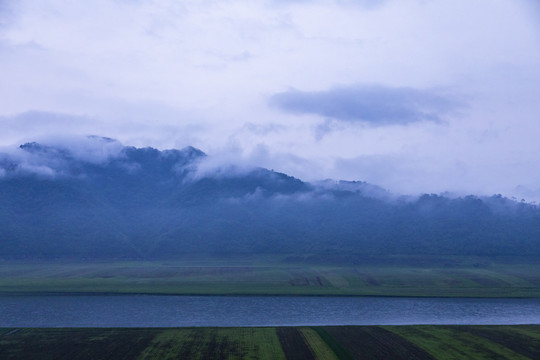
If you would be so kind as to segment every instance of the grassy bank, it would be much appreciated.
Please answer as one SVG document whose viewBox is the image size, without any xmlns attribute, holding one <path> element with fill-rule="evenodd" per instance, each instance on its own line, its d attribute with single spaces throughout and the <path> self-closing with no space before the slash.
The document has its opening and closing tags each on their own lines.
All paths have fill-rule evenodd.
<svg viewBox="0 0 540 360">
<path fill-rule="evenodd" d="M 455 297 L 540 297 L 540 263 L 496 262 L 483 259 L 445 259 L 422 264 L 409 260 L 406 264 L 400 263 L 319 264 L 285 261 L 281 259 L 243 259 L 225 260 L 189 260 L 169 262 L 88 262 L 84 263 L 54 262 L 0 262 L 0 294 L 26 293 L 120 293 L 227 295 L 345 295 L 380 296 L 432 296 Z"/>
<path fill-rule="evenodd" d="M 383 360 L 418 359 L 441 359 L 512 359 L 519 360 L 540 358 L 540 325 L 519 326 L 358 326 L 262 328 L 116 328 L 0 329 L 0 359 L 221 359 L 379 359 Z"/>
</svg>

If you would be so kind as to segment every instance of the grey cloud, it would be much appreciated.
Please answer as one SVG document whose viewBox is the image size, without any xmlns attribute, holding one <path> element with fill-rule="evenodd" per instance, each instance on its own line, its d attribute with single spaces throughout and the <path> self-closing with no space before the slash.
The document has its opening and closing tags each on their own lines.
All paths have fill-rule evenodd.
<svg viewBox="0 0 540 360">
<path fill-rule="evenodd" d="M 302 91 L 294 89 L 272 95 L 269 100 L 270 105 L 283 111 L 295 114 L 314 114 L 333 119 L 352 122 L 363 122 L 375 125 L 406 124 L 421 121 L 441 121 L 445 115 L 456 113 L 466 104 L 456 96 L 433 90 L 422 90 L 406 87 L 389 87 L 378 85 L 354 85 L 333 88 L 325 91 Z"/>
<path fill-rule="evenodd" d="M 344 124 L 338 121 L 330 119 L 326 119 L 325 121 L 319 124 L 314 128 L 315 138 L 318 141 L 323 140 L 324 136 L 331 132 L 339 129 L 343 130 L 345 128 Z"/>
</svg>

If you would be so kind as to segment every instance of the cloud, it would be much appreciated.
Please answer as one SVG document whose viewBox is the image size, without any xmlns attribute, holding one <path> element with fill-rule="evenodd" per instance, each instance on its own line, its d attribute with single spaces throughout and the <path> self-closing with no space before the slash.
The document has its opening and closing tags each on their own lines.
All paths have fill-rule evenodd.
<svg viewBox="0 0 540 360">
<path fill-rule="evenodd" d="M 51 178 L 63 173 L 63 169 L 65 168 L 65 159 L 62 158 L 58 152 L 50 151 L 42 153 L 30 152 L 24 149 L 18 148 L 4 148 L 0 154 L 0 177 L 22 174 L 32 174 L 44 177 Z"/>
<path fill-rule="evenodd" d="M 37 165 L 32 164 L 28 163 L 20 163 L 17 169 L 17 172 L 22 173 L 29 173 L 44 177 L 48 177 L 50 178 L 54 177 L 59 174 L 58 173 L 57 171 L 47 166 Z"/>
<path fill-rule="evenodd" d="M 356 121 L 368 123 L 373 125 L 406 124 L 421 121 L 432 121 L 439 122 L 447 115 L 456 113 L 465 104 L 454 95 L 446 94 L 433 90 L 422 90 L 406 87 L 390 87 L 379 85 L 352 85 L 333 88 L 325 91 L 303 91 L 292 89 L 285 92 L 278 93 L 270 97 L 269 104 L 281 110 L 295 114 L 314 114 L 333 119 L 345 121 Z"/>
<path fill-rule="evenodd" d="M 263 144 L 258 144 L 250 151 L 243 151 L 242 148 L 232 145 L 223 152 L 213 154 L 198 161 L 190 179 L 197 180 L 201 178 L 208 177 L 226 178 L 241 176 L 252 172 L 261 167 L 274 171 L 283 172 L 288 175 L 297 177 L 303 180 L 307 180 L 307 173 L 318 173 L 320 169 L 316 169 L 316 164 L 307 159 L 288 153 L 273 152 L 272 150 Z"/>
<path fill-rule="evenodd" d="M 55 149 L 54 155 L 58 152 L 65 152 L 68 156 L 77 160 L 89 163 L 99 164 L 107 162 L 112 158 L 120 157 L 124 146 L 118 141 L 110 138 L 93 135 L 87 136 L 49 136 L 39 139 L 39 144 Z"/>
<path fill-rule="evenodd" d="M 536 98 L 540 90 L 540 31 L 537 0 L 428 0 L 303 0 L 232 1 L 117 0 L 75 1 L 49 0 L 0 1 L 0 105 L 0 146 L 41 140 L 45 136 L 98 134 L 115 138 L 127 146 L 169 148 L 198 147 L 210 156 L 230 156 L 308 180 L 330 178 L 371 181 L 396 190 L 441 191 L 450 187 L 474 193 L 478 188 L 510 195 L 519 184 L 533 190 L 538 188 L 540 105 Z M 453 175 L 462 168 L 453 164 L 462 164 L 471 176 Z M 481 134 L 498 134 L 496 139 Z M 364 159 L 374 155 L 375 163 Z"/>
<path fill-rule="evenodd" d="M 122 157 L 124 146 L 118 141 L 108 138 L 97 136 L 68 136 L 51 135 L 37 139 L 39 141 L 26 143 L 16 147 L 12 146 L 8 147 L 3 147 L 0 151 L 0 177 L 4 176 L 8 173 L 29 173 L 47 177 L 54 177 L 58 175 L 68 175 L 70 172 L 71 160 L 80 161 L 85 163 L 98 164 L 102 164 L 107 162 L 114 158 Z"/>
</svg>

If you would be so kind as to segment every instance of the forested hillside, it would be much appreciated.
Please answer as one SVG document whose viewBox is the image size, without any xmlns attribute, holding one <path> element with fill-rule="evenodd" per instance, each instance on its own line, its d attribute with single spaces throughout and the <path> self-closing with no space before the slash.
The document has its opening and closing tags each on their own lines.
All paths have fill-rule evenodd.
<svg viewBox="0 0 540 360">
<path fill-rule="evenodd" d="M 0 258 L 5 259 L 141 259 L 178 258 L 191 254 L 222 256 L 233 254 L 277 254 L 322 256 L 339 255 L 355 256 L 411 254 L 501 256 L 513 255 L 540 256 L 540 209 L 535 205 L 514 201 L 501 196 L 483 197 L 472 196 L 453 198 L 431 194 L 415 198 L 393 195 L 375 186 L 361 182 L 327 181 L 311 184 L 272 170 L 225 165 L 208 167 L 208 156 L 194 148 L 161 151 L 151 148 L 124 147 L 114 140 L 103 138 L 90 138 L 91 148 L 52 146 L 29 143 L 12 152 L 0 155 Z"/>
</svg>

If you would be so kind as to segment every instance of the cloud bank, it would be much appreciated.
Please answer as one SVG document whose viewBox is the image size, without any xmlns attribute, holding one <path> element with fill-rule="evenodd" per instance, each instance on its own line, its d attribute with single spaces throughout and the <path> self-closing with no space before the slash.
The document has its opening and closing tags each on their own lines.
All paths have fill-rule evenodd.
<svg viewBox="0 0 540 360">
<path fill-rule="evenodd" d="M 282 110 L 296 114 L 314 114 L 339 120 L 364 122 L 374 125 L 399 124 L 406 124 L 419 121 L 441 121 L 443 117 L 449 114 L 454 114 L 463 104 L 453 96 L 443 95 L 433 91 L 427 91 L 404 87 L 394 88 L 377 85 L 355 85 L 334 88 L 326 91 L 300 91 L 295 89 L 273 95 L 270 99 L 270 104 Z"/>
</svg>

